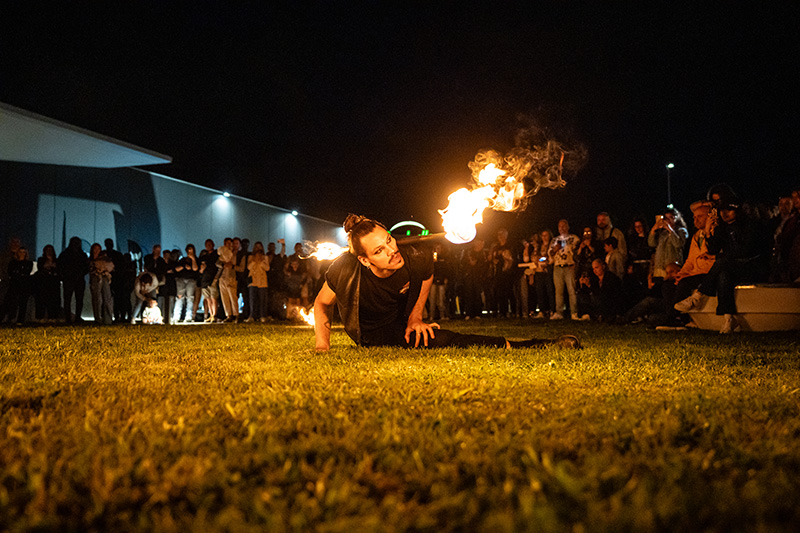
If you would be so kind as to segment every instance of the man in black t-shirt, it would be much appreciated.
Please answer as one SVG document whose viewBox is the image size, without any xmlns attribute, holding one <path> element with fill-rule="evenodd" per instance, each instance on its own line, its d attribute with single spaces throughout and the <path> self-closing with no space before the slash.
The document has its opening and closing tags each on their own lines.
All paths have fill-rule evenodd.
<svg viewBox="0 0 800 533">
<path fill-rule="evenodd" d="M 199 285 L 201 289 L 203 300 L 203 305 L 206 322 L 214 322 L 217 313 L 218 283 L 217 277 L 219 270 L 217 263 L 219 256 L 213 240 L 207 239 L 205 242 L 205 248 L 201 253 L 199 259 L 200 263 L 199 270 L 200 274 L 199 279 Z"/>
<path fill-rule="evenodd" d="M 579 347 L 578 339 L 573 336 L 564 336 L 554 340 L 509 341 L 502 337 L 467 335 L 440 329 L 437 323 L 423 323 L 422 313 L 433 279 L 432 253 L 410 246 L 399 246 L 381 223 L 351 214 L 344 223 L 350 245 L 350 251 L 337 258 L 327 271 L 325 282 L 314 304 L 316 344 L 317 351 L 327 351 L 330 347 L 330 333 L 333 305 L 337 304 L 346 332 L 356 344 L 363 346 L 395 346 L 434 347 L 457 346 L 527 347 L 554 344 L 571 347 Z"/>
</svg>

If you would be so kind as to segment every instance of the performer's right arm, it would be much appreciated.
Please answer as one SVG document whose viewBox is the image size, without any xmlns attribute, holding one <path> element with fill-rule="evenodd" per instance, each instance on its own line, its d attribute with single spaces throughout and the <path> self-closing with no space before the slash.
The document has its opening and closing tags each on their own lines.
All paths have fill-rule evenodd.
<svg viewBox="0 0 800 533">
<path fill-rule="evenodd" d="M 330 341 L 331 323 L 333 312 L 333 307 L 336 301 L 336 295 L 326 281 L 316 297 L 314 305 L 314 317 L 315 327 L 316 351 L 328 351 L 330 347 Z"/>
</svg>

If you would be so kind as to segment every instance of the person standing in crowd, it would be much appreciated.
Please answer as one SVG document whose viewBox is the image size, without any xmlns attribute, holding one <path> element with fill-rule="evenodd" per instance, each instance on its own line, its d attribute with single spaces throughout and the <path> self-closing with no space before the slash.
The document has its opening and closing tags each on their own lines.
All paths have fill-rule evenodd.
<svg viewBox="0 0 800 533">
<path fill-rule="evenodd" d="M 612 225 L 610 217 L 607 212 L 602 212 L 597 215 L 597 225 L 595 229 L 595 241 L 602 244 L 609 237 L 614 236 L 618 242 L 618 247 L 624 258 L 627 256 L 627 244 L 623 232 Z"/>
<path fill-rule="evenodd" d="M 644 288 L 647 287 L 648 278 L 650 274 L 651 260 L 653 251 L 648 242 L 649 229 L 643 217 L 638 217 L 633 220 L 627 236 L 627 245 L 628 251 L 626 264 L 632 268 L 632 274 L 637 284 Z"/>
<path fill-rule="evenodd" d="M 153 302 L 157 302 L 157 297 L 156 292 L 159 286 L 158 280 L 154 274 L 144 271 L 135 280 L 134 285 L 133 298 L 135 302 L 130 320 L 131 324 L 134 324 L 144 308 L 151 306 Z"/>
<path fill-rule="evenodd" d="M 518 309 L 521 317 L 532 317 L 536 314 L 537 302 L 535 290 L 535 274 L 537 270 L 537 265 L 538 253 L 541 247 L 541 240 L 538 234 L 534 233 L 528 238 L 522 240 L 521 256 L 519 258 L 518 267 L 522 269 L 521 265 L 527 265 L 522 272 L 518 284 Z"/>
<path fill-rule="evenodd" d="M 74 235 L 70 240 L 68 246 L 59 256 L 57 262 L 60 277 L 63 284 L 63 294 L 64 316 L 67 323 L 83 321 L 82 316 L 83 302 L 86 283 L 85 278 L 89 271 L 89 264 L 87 254 L 83 252 L 81 239 Z M 73 296 L 75 301 L 74 308 L 74 316 L 71 311 Z"/>
<path fill-rule="evenodd" d="M 130 301 L 131 292 L 125 292 L 123 256 L 121 252 L 114 249 L 114 241 L 110 237 L 104 240 L 106 256 L 112 261 L 114 268 L 111 274 L 111 290 L 113 302 L 114 321 L 117 323 L 122 323 L 126 321 L 125 310 L 126 308 L 125 301 Z"/>
<path fill-rule="evenodd" d="M 482 296 L 488 274 L 488 260 L 485 248 L 485 241 L 477 236 L 470 244 L 468 249 L 463 252 L 461 263 L 463 275 L 463 279 L 465 302 L 465 307 L 464 312 L 466 321 L 471 318 L 480 319 L 483 311 L 483 303 Z"/>
<path fill-rule="evenodd" d="M 592 273 L 592 263 L 594 259 L 599 258 L 601 247 L 594 239 L 594 232 L 590 226 L 585 226 L 580 238 L 580 242 L 575 253 L 576 275 L 579 279 L 584 273 Z"/>
<path fill-rule="evenodd" d="M 112 273 L 114 269 L 114 264 L 105 252 L 99 243 L 95 243 L 90 246 L 89 261 L 89 283 L 94 319 L 96 324 L 111 325 L 114 317 L 113 298 L 111 291 L 111 287 Z"/>
<path fill-rule="evenodd" d="M 131 252 L 126 252 L 122 257 L 122 273 L 121 280 L 123 291 L 127 296 L 121 300 L 122 309 L 121 314 L 121 319 L 126 323 L 130 321 L 133 313 L 132 297 L 134 289 L 135 281 L 137 277 L 137 265 Z"/>
<path fill-rule="evenodd" d="M 217 264 L 219 270 L 217 276 L 218 276 L 220 297 L 222 301 L 223 307 L 226 317 L 224 322 L 237 322 L 239 313 L 236 287 L 237 283 L 236 278 L 236 253 L 234 246 L 233 239 L 229 238 L 224 238 L 224 244 L 217 251 L 219 258 Z"/>
<path fill-rule="evenodd" d="M 254 244 L 253 250 L 248 263 L 248 272 L 250 281 L 248 286 L 250 309 L 249 315 L 245 322 L 253 322 L 258 320 L 262 322 L 267 322 L 268 312 L 268 273 L 270 269 L 269 259 L 267 257 L 262 243 L 259 241 Z"/>
<path fill-rule="evenodd" d="M 200 267 L 194 244 L 187 244 L 185 249 L 186 255 L 178 261 L 175 267 L 176 295 L 176 300 L 172 323 L 180 323 L 183 317 L 183 322 L 190 323 L 194 321 L 194 315 L 192 315 L 194 307 L 195 293 Z"/>
<path fill-rule="evenodd" d="M 446 250 L 442 244 L 437 243 L 434 247 L 433 255 L 434 267 L 434 275 L 428 300 L 428 315 L 431 320 L 449 320 L 449 306 L 447 302 L 447 293 L 448 285 L 451 279 L 451 273 L 449 256 Z"/>
<path fill-rule="evenodd" d="M 42 256 L 37 259 L 37 271 L 35 277 L 35 316 L 38 321 L 52 321 L 56 320 L 60 317 L 61 301 L 61 284 L 58 271 L 56 254 L 53 246 L 49 244 L 44 246 Z"/>
<path fill-rule="evenodd" d="M 163 282 L 159 287 L 158 294 L 159 298 L 162 302 L 163 316 L 163 323 L 169 325 L 171 321 L 174 310 L 177 292 L 176 275 L 175 269 L 177 263 L 173 256 L 173 252 L 169 250 L 163 251 L 164 269 L 164 277 Z"/>
<path fill-rule="evenodd" d="M 327 271 L 326 280 L 315 302 L 315 346 L 317 351 L 329 351 L 333 305 L 337 305 L 346 332 L 358 346 L 389 346 L 422 348 L 483 346 L 502 348 L 518 348 L 539 347 L 556 344 L 566 347 L 579 348 L 580 344 L 576 336 L 564 336 L 553 340 L 533 339 L 522 341 L 511 341 L 505 338 L 462 334 L 438 328 L 438 324 L 423 322 L 423 311 L 433 279 L 432 254 L 411 245 L 399 245 L 383 225 L 376 221 L 350 214 L 344 224 L 351 250 L 339 256 Z"/>
<path fill-rule="evenodd" d="M 778 260 L 777 268 L 779 281 L 786 283 L 792 283 L 800 281 L 800 185 L 791 192 L 792 206 L 791 216 L 784 222 L 781 232 L 775 244 L 777 250 Z"/>
<path fill-rule="evenodd" d="M 505 317 L 508 313 L 514 314 L 516 308 L 513 287 L 516 275 L 516 266 L 515 255 L 508 241 L 508 230 L 502 227 L 497 233 L 497 239 L 490 250 L 490 266 L 492 273 L 494 304 L 492 311 L 501 317 Z"/>
<path fill-rule="evenodd" d="M 728 334 L 739 328 L 735 298 L 735 288 L 738 283 L 747 282 L 761 282 L 768 278 L 771 239 L 762 226 L 756 222 L 748 219 L 741 210 L 738 201 L 735 197 L 729 196 L 720 201 L 718 209 L 719 217 L 711 215 L 707 227 L 708 252 L 716 257 L 714 264 L 698 288 L 687 298 L 675 304 L 674 308 L 680 312 L 688 312 L 702 306 L 708 296 L 717 296 L 718 300 L 716 314 L 724 317 L 723 325 L 719 333 Z"/>
<path fill-rule="evenodd" d="M 653 278 L 665 278 L 665 268 L 667 264 L 674 263 L 683 264 L 683 250 L 688 237 L 688 231 L 681 215 L 676 209 L 668 209 L 662 215 L 658 216 L 655 223 L 651 229 L 648 238 L 648 245 L 655 250 L 653 257 Z"/>
<path fill-rule="evenodd" d="M 565 219 L 561 219 L 558 223 L 559 236 L 553 240 L 548 251 L 548 256 L 554 266 L 555 303 L 555 312 L 551 315 L 550 320 L 559 320 L 564 319 L 564 293 L 565 287 L 568 295 L 571 315 L 572 320 L 578 320 L 577 300 L 575 282 L 575 251 L 578 245 L 578 237 L 569 233 L 569 222 Z"/>
<path fill-rule="evenodd" d="M 553 240 L 552 232 L 547 228 L 541 232 L 537 250 L 532 254 L 531 259 L 537 263 L 536 270 L 534 276 L 534 284 L 539 311 L 534 318 L 548 318 L 554 314 L 556 302 L 555 297 L 555 288 L 553 276 L 553 263 L 549 253 Z"/>
<path fill-rule="evenodd" d="M 217 304 L 217 299 L 219 295 L 218 284 L 218 278 L 219 268 L 217 265 L 219 258 L 213 239 L 206 239 L 204 249 L 199 256 L 200 266 L 200 274 L 199 283 L 201 290 L 203 300 L 204 318 L 204 322 L 211 323 L 215 321 L 218 309 Z"/>
<path fill-rule="evenodd" d="M 604 241 L 605 261 L 608 271 L 612 273 L 621 280 L 625 274 L 625 260 L 618 247 L 618 243 L 616 238 L 612 236 L 608 238 Z"/>
<path fill-rule="evenodd" d="M 270 269 L 268 272 L 268 289 L 269 315 L 276 319 L 280 319 L 285 318 L 285 309 L 284 304 L 286 303 L 285 288 L 285 280 L 286 252 L 285 239 L 281 238 L 276 241 L 280 246 L 280 252 L 276 252 L 276 246 L 274 242 L 269 242 L 266 255 L 269 261 Z"/>
<path fill-rule="evenodd" d="M 308 280 L 308 275 L 301 265 L 301 260 L 298 255 L 293 254 L 289 259 L 286 265 L 285 272 L 285 276 L 287 291 L 287 318 L 292 319 L 300 318 L 299 313 L 299 308 L 304 307 L 303 296 L 303 289 Z"/>
<path fill-rule="evenodd" d="M 250 255 L 249 248 L 250 242 L 248 238 L 242 239 L 234 237 L 234 248 L 236 251 L 236 264 L 235 268 L 237 281 L 237 306 L 239 299 L 239 295 L 241 295 L 242 301 L 242 306 L 240 312 L 240 319 L 243 320 L 249 317 L 250 311 L 249 272 L 247 267 Z"/>
<path fill-rule="evenodd" d="M 773 253 L 771 258 L 770 273 L 770 282 L 775 283 L 781 282 L 780 263 L 781 265 L 780 250 L 779 244 L 781 241 L 781 234 L 786 223 L 792 216 L 793 207 L 792 200 L 793 199 L 789 196 L 779 198 L 777 215 L 770 221 L 769 225 L 773 238 Z"/>
<path fill-rule="evenodd" d="M 8 322 L 13 323 L 21 324 L 26 321 L 27 309 L 29 300 L 32 293 L 32 284 L 33 280 L 31 274 L 33 270 L 33 262 L 29 259 L 27 250 L 24 246 L 20 246 L 16 251 L 16 257 L 9 262 L 8 267 L 9 284 L 6 296 L 9 302 L 8 309 Z"/>
<path fill-rule="evenodd" d="M 152 249 L 151 253 L 144 256 L 143 260 L 144 270 L 155 275 L 158 280 L 159 284 L 163 284 L 165 282 L 166 270 L 164 259 L 162 256 L 162 248 L 160 244 L 155 244 Z"/>
</svg>

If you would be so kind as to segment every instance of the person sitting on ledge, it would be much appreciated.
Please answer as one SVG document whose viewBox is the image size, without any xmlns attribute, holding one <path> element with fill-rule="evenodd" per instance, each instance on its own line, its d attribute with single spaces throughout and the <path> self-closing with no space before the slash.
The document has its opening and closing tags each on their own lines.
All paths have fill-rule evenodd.
<svg viewBox="0 0 800 533">
<path fill-rule="evenodd" d="M 768 280 L 770 238 L 756 222 L 748 219 L 742 211 L 736 197 L 721 199 L 718 209 L 719 218 L 712 214 L 707 225 L 707 249 L 709 254 L 717 256 L 714 263 L 698 287 L 690 296 L 674 304 L 674 310 L 684 313 L 701 308 L 709 296 L 718 296 L 716 314 L 724 317 L 724 322 L 720 333 L 727 334 L 739 328 L 735 298 L 735 288 L 738 283 L 755 283 Z"/>
<path fill-rule="evenodd" d="M 327 271 L 326 280 L 315 301 L 314 307 L 316 347 L 317 351 L 329 351 L 333 305 L 337 304 L 346 332 L 358 346 L 426 347 L 430 348 L 480 346 L 507 348 L 541 347 L 552 345 L 575 348 L 581 347 L 578 338 L 570 334 L 553 339 L 536 339 L 513 341 L 500 337 L 466 334 L 440 329 L 437 323 L 423 323 L 422 314 L 432 284 L 433 270 L 432 253 L 410 245 L 399 245 L 380 222 L 361 216 L 351 214 L 345 219 L 344 228 L 347 233 L 350 250 L 337 258 Z"/>
</svg>

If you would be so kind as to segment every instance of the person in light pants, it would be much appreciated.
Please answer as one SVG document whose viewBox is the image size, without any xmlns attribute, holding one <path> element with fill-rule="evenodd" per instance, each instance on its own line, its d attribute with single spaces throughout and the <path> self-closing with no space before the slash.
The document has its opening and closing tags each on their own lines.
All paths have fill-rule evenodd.
<svg viewBox="0 0 800 533">
<path fill-rule="evenodd" d="M 577 308 L 577 301 L 575 285 L 575 264 L 574 253 L 579 241 L 577 236 L 569 233 L 569 225 L 567 219 L 561 219 L 558 224 L 559 235 L 553 240 L 548 253 L 553 265 L 553 276 L 555 287 L 555 294 L 556 306 L 555 311 L 551 316 L 551 320 L 563 319 L 564 301 L 564 292 L 565 286 L 568 294 L 571 317 L 574 321 L 578 319 Z"/>
</svg>

